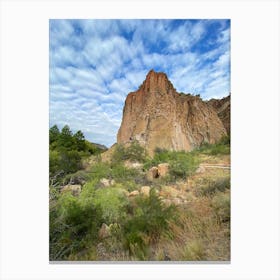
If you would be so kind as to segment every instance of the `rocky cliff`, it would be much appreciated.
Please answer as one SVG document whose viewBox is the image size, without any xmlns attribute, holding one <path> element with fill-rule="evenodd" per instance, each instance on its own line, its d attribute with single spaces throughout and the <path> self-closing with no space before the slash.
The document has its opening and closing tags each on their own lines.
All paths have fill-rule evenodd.
<svg viewBox="0 0 280 280">
<path fill-rule="evenodd" d="M 155 148 L 160 148 L 172 150 L 183 150 L 188 151 L 200 145 L 204 142 L 210 143 L 214 143 L 220 140 L 223 135 L 227 134 L 226 130 L 222 122 L 213 106 L 203 101 L 200 97 L 187 94 L 177 93 L 171 82 L 168 79 L 165 73 L 152 71 L 151 69 L 143 83 L 137 91 L 129 93 L 126 99 L 123 111 L 123 119 L 117 137 L 117 143 L 127 143 L 136 140 L 145 147 L 150 155 L 154 152 Z"/>
<path fill-rule="evenodd" d="M 230 95 L 226 97 L 221 99 L 212 99 L 208 101 L 208 105 L 209 104 L 215 109 L 225 128 L 228 134 L 230 134 Z"/>
</svg>

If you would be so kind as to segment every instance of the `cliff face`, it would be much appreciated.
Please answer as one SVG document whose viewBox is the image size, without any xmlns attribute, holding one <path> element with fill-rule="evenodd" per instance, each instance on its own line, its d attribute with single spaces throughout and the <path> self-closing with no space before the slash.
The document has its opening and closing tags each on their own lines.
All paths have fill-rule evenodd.
<svg viewBox="0 0 280 280">
<path fill-rule="evenodd" d="M 208 105 L 209 104 L 215 109 L 225 128 L 227 132 L 227 134 L 230 134 L 230 95 L 226 97 L 221 99 L 212 99 L 208 101 Z"/>
<path fill-rule="evenodd" d="M 147 75 L 146 79 L 137 91 L 128 94 L 123 111 L 123 119 L 117 137 L 117 143 L 125 143 L 136 140 L 145 147 L 150 155 L 153 154 L 155 148 L 162 148 L 172 150 L 183 150 L 188 151 L 198 146 L 203 142 L 214 143 L 220 140 L 221 137 L 227 133 L 221 121 L 212 105 L 206 103 L 196 96 L 181 94 L 177 93 L 172 84 L 164 73 L 157 73 L 152 70 Z"/>
</svg>

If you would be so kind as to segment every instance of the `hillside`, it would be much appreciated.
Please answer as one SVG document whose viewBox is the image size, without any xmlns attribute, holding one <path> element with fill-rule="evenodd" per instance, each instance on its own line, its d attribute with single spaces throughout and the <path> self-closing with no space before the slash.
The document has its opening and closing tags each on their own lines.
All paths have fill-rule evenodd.
<svg viewBox="0 0 280 280">
<path fill-rule="evenodd" d="M 107 150 L 105 146 L 88 142 L 80 130 L 73 134 L 68 125 L 60 131 L 57 126 L 50 127 L 50 171 L 49 175 L 50 195 L 50 261 L 65 261 L 69 260 L 92 261 L 230 261 L 230 97 L 218 100 L 203 101 L 199 96 L 177 93 L 165 74 L 150 71 L 145 80 L 136 92 L 128 94 L 124 106 L 122 123 L 117 136 L 117 143 Z"/>
</svg>

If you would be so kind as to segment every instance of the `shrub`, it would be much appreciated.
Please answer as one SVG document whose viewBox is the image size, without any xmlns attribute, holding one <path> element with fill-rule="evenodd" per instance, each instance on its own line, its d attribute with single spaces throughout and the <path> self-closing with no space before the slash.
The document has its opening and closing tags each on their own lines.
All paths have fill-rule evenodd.
<svg viewBox="0 0 280 280">
<path fill-rule="evenodd" d="M 130 160 L 132 161 L 143 162 L 146 160 L 147 156 L 145 149 L 136 141 L 134 141 L 127 147 L 126 148 L 123 144 L 119 144 L 117 145 L 112 157 L 112 162 L 114 163 L 118 163 L 121 161 Z"/>
<path fill-rule="evenodd" d="M 229 192 L 225 192 L 227 193 L 218 193 L 212 200 L 212 204 L 211 204 L 220 222 L 229 222 L 230 220 L 230 197 Z"/>
<path fill-rule="evenodd" d="M 147 245 L 158 241 L 161 235 L 168 232 L 169 228 L 169 221 L 176 218 L 176 213 L 174 205 L 167 207 L 163 206 L 162 202 L 152 189 L 149 197 L 142 196 L 136 197 L 136 206 L 133 210 L 133 214 L 131 218 L 126 221 L 123 228 L 124 232 L 125 243 L 125 247 L 130 251 L 130 253 L 138 256 L 142 256 L 141 258 L 147 254 Z"/>
<path fill-rule="evenodd" d="M 213 181 L 214 180 L 205 179 L 205 184 L 196 187 L 195 194 L 199 196 L 209 196 L 213 195 L 218 192 L 223 192 L 230 188 L 230 178 L 228 177 L 221 177 L 223 178 L 219 178 Z"/>
<path fill-rule="evenodd" d="M 93 199 L 94 204 L 100 208 L 102 212 L 102 217 L 104 221 L 108 224 L 121 222 L 126 216 L 126 209 L 128 205 L 128 200 L 126 196 L 125 195 L 123 190 L 119 188 L 103 188 L 97 190 Z"/>
<path fill-rule="evenodd" d="M 220 154 L 222 155 L 226 154 L 230 154 L 230 136 L 224 135 L 219 142 L 215 144 L 204 143 L 196 150 L 204 154 L 216 155 Z"/>
<path fill-rule="evenodd" d="M 170 176 L 164 179 L 165 181 L 170 180 L 168 181 L 173 181 L 179 178 L 185 178 L 192 174 L 198 167 L 199 163 L 198 157 L 195 152 L 175 151 L 169 151 L 164 149 L 156 148 L 155 150 L 155 154 L 153 159 L 146 162 L 144 167 L 147 171 L 151 166 L 155 166 L 161 163 L 169 163 L 170 167 Z"/>
<path fill-rule="evenodd" d="M 91 203 L 83 203 L 77 198 L 68 193 L 64 193 L 50 209 L 50 260 L 66 260 L 70 254 L 74 254 L 80 251 L 97 239 L 98 230 L 101 224 L 101 211 Z"/>
</svg>

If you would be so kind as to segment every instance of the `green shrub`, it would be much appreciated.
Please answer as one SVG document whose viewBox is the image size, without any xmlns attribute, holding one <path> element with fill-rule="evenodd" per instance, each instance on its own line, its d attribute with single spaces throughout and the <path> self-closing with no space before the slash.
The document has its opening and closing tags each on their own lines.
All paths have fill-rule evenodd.
<svg viewBox="0 0 280 280">
<path fill-rule="evenodd" d="M 230 136 L 226 135 L 224 136 L 223 136 L 219 142 L 215 144 L 204 143 L 195 151 L 199 151 L 200 153 L 214 155 L 222 154 L 220 155 L 230 154 Z"/>
<path fill-rule="evenodd" d="M 225 192 L 227 193 L 219 193 L 215 196 L 213 197 L 212 202 L 211 204 L 220 222 L 229 222 L 230 220 L 230 196 L 229 192 Z"/>
<path fill-rule="evenodd" d="M 179 153 L 178 154 L 176 159 L 171 161 L 170 164 L 170 175 L 174 177 L 175 179 L 180 178 L 186 178 L 192 174 L 198 167 L 199 163 L 195 156 L 194 157 L 192 153 L 181 153 L 183 152 Z"/>
<path fill-rule="evenodd" d="M 176 218 L 176 213 L 174 205 L 167 207 L 164 206 L 159 198 L 152 189 L 149 197 L 144 196 L 140 196 L 136 198 L 136 206 L 133 210 L 133 214 L 124 224 L 123 228 L 124 232 L 125 244 L 125 248 L 138 257 L 142 256 L 141 258 L 147 254 L 147 246 L 150 244 L 158 241 L 162 234 L 168 233 L 169 229 L 169 221 Z"/>
<path fill-rule="evenodd" d="M 94 164 L 91 169 L 89 173 L 90 178 L 93 179 L 110 178 L 111 178 L 111 168 L 109 164 L 107 163 L 101 162 L 97 162 L 99 163 Z"/>
<path fill-rule="evenodd" d="M 66 260 L 70 254 L 74 254 L 84 249 L 98 238 L 98 230 L 102 222 L 100 209 L 92 203 L 81 203 L 80 199 L 71 195 L 70 193 L 65 193 L 59 197 L 58 201 L 50 209 L 50 260 Z"/>
<path fill-rule="evenodd" d="M 128 200 L 125 194 L 123 189 L 117 188 L 102 188 L 97 190 L 93 199 L 94 204 L 100 208 L 102 212 L 102 217 L 106 224 L 117 223 L 122 221 L 126 216 L 126 209 L 128 205 Z"/>
<path fill-rule="evenodd" d="M 154 158 L 145 162 L 144 167 L 146 170 L 153 166 L 155 166 L 161 163 L 169 163 L 170 166 L 169 177 L 165 178 L 165 181 L 173 181 L 179 178 L 186 178 L 190 175 L 197 169 L 199 165 L 199 161 L 196 153 L 192 151 L 193 152 L 177 151 L 169 151 L 164 149 L 156 148 Z"/>
<path fill-rule="evenodd" d="M 122 144 L 119 144 L 117 145 L 112 157 L 112 162 L 115 163 L 119 163 L 119 162 L 127 160 L 139 162 L 143 162 L 146 160 L 147 156 L 145 149 L 136 141 L 132 141 L 128 147 L 126 147 Z"/>
<path fill-rule="evenodd" d="M 223 192 L 230 188 L 230 178 L 228 177 L 223 177 L 221 178 L 217 178 L 217 179 L 213 181 L 214 180 L 205 179 L 205 180 L 204 184 L 201 185 L 196 187 L 195 194 L 199 196 L 209 196 L 213 195 L 218 192 Z"/>
</svg>

